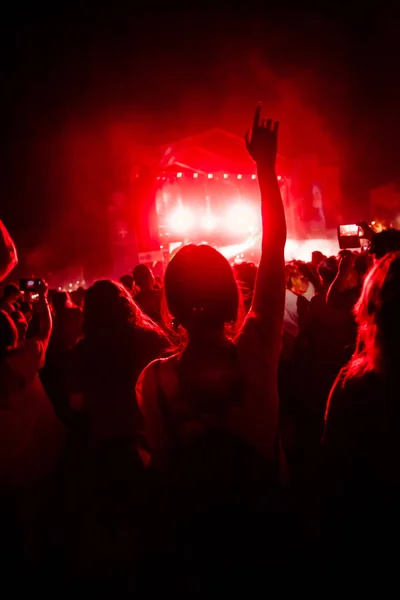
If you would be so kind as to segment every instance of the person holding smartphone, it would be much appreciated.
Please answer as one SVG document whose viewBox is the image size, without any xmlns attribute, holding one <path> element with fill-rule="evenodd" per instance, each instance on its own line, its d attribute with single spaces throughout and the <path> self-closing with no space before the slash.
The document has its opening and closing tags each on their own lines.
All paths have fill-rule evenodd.
<svg viewBox="0 0 400 600">
<path fill-rule="evenodd" d="M 2 348 L 0 367 L 0 487 L 8 489 L 21 488 L 40 481 L 52 472 L 55 467 L 62 445 L 64 437 L 63 427 L 56 416 L 39 378 L 39 370 L 43 367 L 52 327 L 51 314 L 47 299 L 47 287 L 44 283 L 37 304 L 37 309 L 40 320 L 40 326 L 35 336 L 19 343 L 16 326 L 6 313 L 2 313 L 1 318 L 3 333 L 7 330 L 8 334 L 4 339 L 8 340 L 7 347 Z"/>
</svg>

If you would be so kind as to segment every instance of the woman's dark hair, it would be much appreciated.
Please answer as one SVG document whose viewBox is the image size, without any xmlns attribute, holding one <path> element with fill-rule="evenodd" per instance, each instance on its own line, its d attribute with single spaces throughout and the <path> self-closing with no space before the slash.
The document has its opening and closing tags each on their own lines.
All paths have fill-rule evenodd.
<svg viewBox="0 0 400 600">
<path fill-rule="evenodd" d="M 400 354 L 399 348 L 400 332 L 400 252 L 388 254 L 376 264 L 365 280 L 361 296 L 355 308 L 356 319 L 359 327 L 356 351 L 348 368 L 347 377 L 364 374 L 370 371 L 383 371 L 397 365 Z"/>
<path fill-rule="evenodd" d="M 4 358 L 8 353 L 11 350 L 15 349 L 18 341 L 18 333 L 17 328 L 14 322 L 10 316 L 5 312 L 0 310 L 0 362 L 2 362 Z"/>
<path fill-rule="evenodd" d="M 123 285 L 119 283 L 108 280 L 98 280 L 87 290 L 85 300 L 83 313 L 84 317 L 83 322 L 83 328 L 84 336 L 100 340 L 116 336 L 127 329 L 138 328 L 150 329 L 164 335 L 160 328 L 144 315 Z"/>
<path fill-rule="evenodd" d="M 186 329 L 202 326 L 206 327 L 221 326 L 227 323 L 236 321 L 239 307 L 239 292 L 232 268 L 224 256 L 211 246 L 190 244 L 181 248 L 172 259 L 167 268 L 165 278 L 165 289 L 166 299 L 169 311 L 176 321 Z"/>
</svg>

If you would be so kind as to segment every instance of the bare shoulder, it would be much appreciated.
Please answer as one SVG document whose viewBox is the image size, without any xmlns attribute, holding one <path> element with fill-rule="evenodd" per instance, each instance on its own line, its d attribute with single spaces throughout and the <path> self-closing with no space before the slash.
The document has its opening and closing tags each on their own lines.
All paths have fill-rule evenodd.
<svg viewBox="0 0 400 600">
<path fill-rule="evenodd" d="M 156 373 L 160 373 L 164 374 L 172 369 L 175 369 L 179 358 L 179 354 L 176 354 L 171 356 L 163 358 L 158 358 L 149 363 L 142 372 L 139 379 L 149 379 L 150 377 L 154 377 Z"/>
<path fill-rule="evenodd" d="M 175 372 L 178 359 L 178 354 L 165 358 L 159 358 L 148 364 L 142 372 L 139 378 L 136 387 L 136 389 L 139 405 L 142 398 L 148 395 L 155 395 L 158 386 L 163 386 L 163 382 L 168 378 L 168 376 Z"/>
<path fill-rule="evenodd" d="M 374 372 L 349 377 L 345 367 L 338 376 L 333 386 L 328 399 L 325 415 L 325 430 L 323 440 L 324 445 L 343 444 L 345 440 L 354 440 L 360 435 L 364 435 L 369 428 L 374 429 L 384 410 L 384 402 L 382 402 L 382 382 L 380 377 Z"/>
</svg>

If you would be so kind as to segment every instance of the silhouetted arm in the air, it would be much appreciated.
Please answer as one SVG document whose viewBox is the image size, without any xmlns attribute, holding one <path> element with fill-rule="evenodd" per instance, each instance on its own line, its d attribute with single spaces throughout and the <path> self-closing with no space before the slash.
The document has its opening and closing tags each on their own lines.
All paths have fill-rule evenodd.
<svg viewBox="0 0 400 600">
<path fill-rule="evenodd" d="M 258 107 L 255 114 L 252 132 L 246 135 L 246 142 L 248 150 L 253 159 L 256 163 L 261 197 L 262 237 L 262 252 L 254 292 L 252 305 L 248 319 L 256 318 L 263 337 L 263 343 L 270 356 L 278 357 L 280 350 L 282 325 L 285 297 L 285 268 L 284 251 L 286 240 L 286 220 L 279 186 L 275 170 L 277 150 L 278 122 L 266 121 L 260 118 L 261 107 Z"/>
<path fill-rule="evenodd" d="M 354 269 L 355 261 L 355 255 L 350 255 L 342 258 L 340 262 L 338 272 L 336 277 L 328 291 L 327 296 L 327 304 L 334 309 L 352 311 L 354 303 L 354 299 L 350 296 L 348 299 L 346 293 L 353 289 L 358 281 L 358 276 Z"/>
<path fill-rule="evenodd" d="M 278 123 L 260 120 L 260 108 L 257 107 L 251 137 L 247 134 L 246 139 L 248 151 L 256 163 L 261 197 L 262 235 L 262 252 L 254 292 L 252 306 L 236 341 L 240 365 L 246 384 L 246 418 L 248 430 L 247 438 L 266 457 L 270 459 L 275 455 L 278 432 L 279 403 L 277 385 L 278 366 L 281 344 L 282 327 L 285 297 L 285 273 L 284 250 L 286 239 L 286 224 L 284 210 L 275 170 L 277 143 Z"/>
<path fill-rule="evenodd" d="M 43 292 L 42 290 L 39 295 L 39 299 L 37 304 L 37 308 L 40 319 L 40 325 L 39 330 L 35 338 L 36 340 L 41 342 L 46 350 L 49 342 L 52 330 L 52 318 L 50 309 L 49 304 L 47 298 L 47 290 L 48 292 L 47 284 L 44 284 Z"/>
<path fill-rule="evenodd" d="M 6 278 L 6 277 L 17 264 L 18 260 L 15 245 L 3 222 L 0 219 L 0 281 Z"/>
</svg>

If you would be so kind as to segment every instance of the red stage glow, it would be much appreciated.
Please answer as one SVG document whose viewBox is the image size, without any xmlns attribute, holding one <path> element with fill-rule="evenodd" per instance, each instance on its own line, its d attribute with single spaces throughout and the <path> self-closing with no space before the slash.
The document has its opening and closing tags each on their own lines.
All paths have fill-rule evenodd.
<svg viewBox="0 0 400 600">
<path fill-rule="evenodd" d="M 220 246 L 247 243 L 247 239 L 260 231 L 259 202 L 259 192 L 257 184 L 257 174 L 253 172 L 242 173 L 214 172 L 210 169 L 206 171 L 181 171 L 163 174 L 156 203 L 161 243 L 169 244 L 190 239 L 195 242 L 206 242 Z"/>
<path fill-rule="evenodd" d="M 202 222 L 202 226 L 205 230 L 210 231 L 214 230 L 217 226 L 219 221 L 218 218 L 211 214 L 208 214 L 203 217 Z"/>
<path fill-rule="evenodd" d="M 230 209 L 227 215 L 226 222 L 228 229 L 236 233 L 247 234 L 255 233 L 257 226 L 257 217 L 252 207 L 245 204 L 239 204 L 230 208 Z"/>
<path fill-rule="evenodd" d="M 182 206 L 180 206 L 169 216 L 168 221 L 170 228 L 177 233 L 185 233 L 192 229 L 194 222 L 194 215 L 189 209 Z"/>
<path fill-rule="evenodd" d="M 222 222 L 219 218 L 209 211 L 198 220 L 196 213 L 189 208 L 184 206 L 178 206 L 167 218 L 167 220 L 170 230 L 178 234 L 182 234 L 201 229 L 209 232 L 215 231 L 219 225 L 226 231 L 240 235 L 245 237 L 256 232 L 259 224 L 256 213 L 250 205 L 244 204 L 237 204 L 230 207 Z"/>
</svg>

